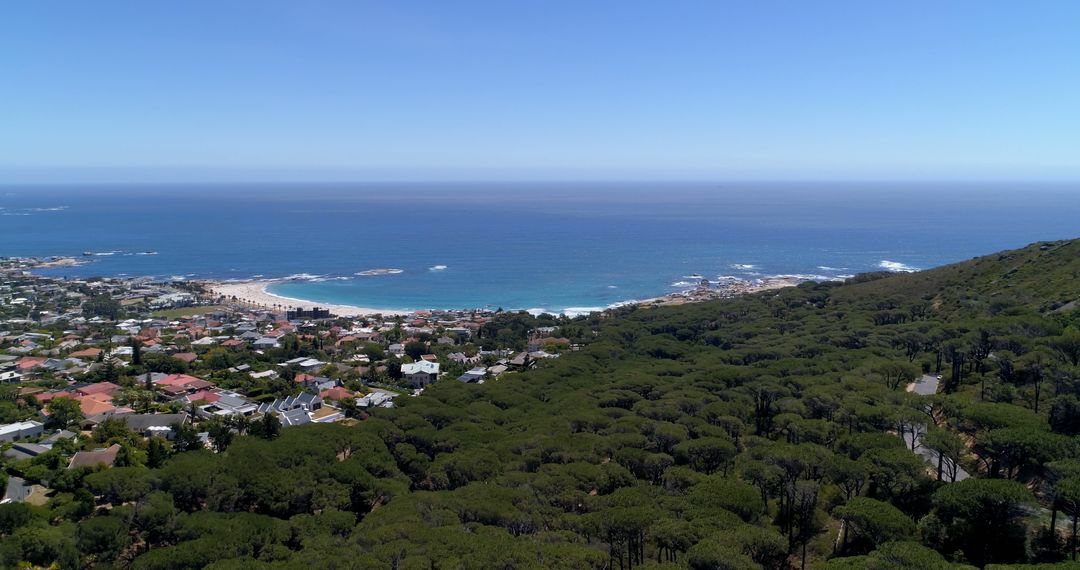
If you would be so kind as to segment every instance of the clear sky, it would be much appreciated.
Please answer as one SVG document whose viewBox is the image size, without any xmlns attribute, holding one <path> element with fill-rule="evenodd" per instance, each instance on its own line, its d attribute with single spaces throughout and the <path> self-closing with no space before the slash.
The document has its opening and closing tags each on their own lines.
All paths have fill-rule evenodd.
<svg viewBox="0 0 1080 570">
<path fill-rule="evenodd" d="M 469 179 L 554 178 L 673 179 L 804 178 L 1080 179 L 1080 1 L 997 1 L 629 0 L 239 1 L 42 1 L 0 2 L 0 182 L 86 180 Z"/>
</svg>

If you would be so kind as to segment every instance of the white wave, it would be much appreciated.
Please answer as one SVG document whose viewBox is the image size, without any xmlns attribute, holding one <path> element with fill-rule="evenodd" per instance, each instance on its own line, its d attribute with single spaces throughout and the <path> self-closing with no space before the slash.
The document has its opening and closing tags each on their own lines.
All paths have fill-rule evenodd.
<svg viewBox="0 0 1080 570">
<path fill-rule="evenodd" d="M 149 256 L 158 255 L 158 251 L 144 251 L 142 252 L 137 252 L 133 255 L 142 256 Z"/>
<path fill-rule="evenodd" d="M 525 311 L 535 317 L 536 317 L 550 312 L 546 309 L 542 308 L 532 308 Z"/>
<path fill-rule="evenodd" d="M 887 260 L 883 260 L 878 263 L 878 267 L 893 272 L 913 272 L 918 271 L 918 269 L 900 262 Z"/>
<path fill-rule="evenodd" d="M 353 273 L 357 276 L 371 276 L 390 275 L 403 273 L 405 270 L 393 268 L 377 268 Z"/>
<path fill-rule="evenodd" d="M 2 215 L 7 216 L 28 216 L 31 214 L 24 212 L 3 212 Z"/>
<path fill-rule="evenodd" d="M 321 275 L 316 275 L 304 273 L 297 273 L 281 278 L 284 280 L 305 281 L 309 281 L 321 278 Z"/>
<path fill-rule="evenodd" d="M 429 271 L 441 271 L 445 270 L 449 267 L 445 265 L 434 265 L 436 266 L 428 267 Z"/>
<path fill-rule="evenodd" d="M 825 266 L 821 265 L 823 266 L 817 266 L 817 268 L 823 271 L 840 271 L 848 269 L 849 268 L 843 267 L 835 267 Z"/>
<path fill-rule="evenodd" d="M 608 285 L 607 288 L 610 289 L 616 289 L 619 287 L 615 285 Z"/>
<path fill-rule="evenodd" d="M 705 278 L 702 275 L 698 274 L 692 274 L 690 275 L 685 275 L 681 277 L 684 279 L 691 279 L 700 280 Z"/>
<path fill-rule="evenodd" d="M 719 281 L 738 281 L 742 279 L 740 278 L 735 276 L 729 275 L 721 275 L 716 278 Z"/>
<path fill-rule="evenodd" d="M 590 314 L 596 312 L 603 312 L 607 307 L 568 307 L 561 312 L 564 316 L 572 318 Z"/>
<path fill-rule="evenodd" d="M 777 275 L 771 275 L 763 277 L 762 280 L 769 279 L 793 279 L 801 281 L 814 281 L 818 282 L 833 281 L 841 278 L 834 276 L 830 276 L 815 274 L 781 274 Z"/>
<path fill-rule="evenodd" d="M 68 209 L 68 206 L 58 206 L 56 207 L 44 207 L 28 208 L 25 210 L 32 212 L 43 212 L 62 211 Z"/>
<path fill-rule="evenodd" d="M 312 282 L 340 281 L 349 280 L 353 277 L 341 276 L 337 277 L 321 277 L 310 279 L 311 283 Z"/>
<path fill-rule="evenodd" d="M 673 283 L 669 286 L 674 287 L 692 287 L 694 284 L 688 281 L 678 281 Z"/>
<path fill-rule="evenodd" d="M 752 264 L 735 263 L 730 265 L 731 268 L 745 270 L 756 269 L 758 265 Z"/>
</svg>

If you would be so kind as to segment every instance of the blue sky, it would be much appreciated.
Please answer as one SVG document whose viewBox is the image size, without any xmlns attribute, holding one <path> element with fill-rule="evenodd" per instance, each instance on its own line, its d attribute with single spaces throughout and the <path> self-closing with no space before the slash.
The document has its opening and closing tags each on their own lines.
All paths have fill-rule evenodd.
<svg viewBox="0 0 1080 570">
<path fill-rule="evenodd" d="M 587 178 L 639 179 L 1079 179 L 1080 160 L 1080 2 L 907 1 L 489 1 L 153 1 L 0 2 L 0 182 L 140 180 L 291 180 Z"/>
</svg>

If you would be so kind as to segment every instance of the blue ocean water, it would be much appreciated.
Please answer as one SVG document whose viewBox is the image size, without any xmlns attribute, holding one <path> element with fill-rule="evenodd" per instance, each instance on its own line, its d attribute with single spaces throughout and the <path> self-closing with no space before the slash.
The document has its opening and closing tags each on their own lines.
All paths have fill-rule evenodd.
<svg viewBox="0 0 1080 570">
<path fill-rule="evenodd" d="M 1080 185 L 1001 183 L 462 183 L 0 186 L 0 256 L 101 254 L 84 266 L 49 270 L 50 274 L 73 276 L 139 276 L 229 279 L 307 275 L 304 279 L 273 285 L 271 291 L 291 298 L 392 309 L 499 307 L 553 309 L 596 307 L 668 293 L 701 276 L 711 279 L 726 275 L 749 278 L 781 274 L 837 276 L 884 268 L 926 268 L 1036 241 L 1080 237 Z M 401 269 L 401 273 L 373 276 L 354 275 L 375 268 Z"/>
</svg>

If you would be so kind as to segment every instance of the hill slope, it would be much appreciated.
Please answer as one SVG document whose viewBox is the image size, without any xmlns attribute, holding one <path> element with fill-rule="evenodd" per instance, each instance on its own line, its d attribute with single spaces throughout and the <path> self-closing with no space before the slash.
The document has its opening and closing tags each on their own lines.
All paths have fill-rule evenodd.
<svg viewBox="0 0 1080 570">
<path fill-rule="evenodd" d="M 1035 504 L 1055 509 L 1074 483 L 1080 489 L 1080 455 L 1073 436 L 1080 433 L 1080 335 L 1071 326 L 1078 312 L 1059 308 L 1077 299 L 1080 241 L 1036 245 L 925 272 L 802 286 L 729 300 L 663 308 L 633 308 L 563 323 L 560 334 L 585 344 L 584 350 L 484 385 L 438 382 L 420 398 L 403 398 L 398 409 L 380 410 L 354 427 L 322 425 L 286 430 L 272 441 L 241 435 L 224 453 L 178 452 L 160 470 L 136 466 L 65 475 L 54 482 L 64 493 L 47 508 L 3 518 L 0 561 L 100 566 L 116 561 L 137 568 L 787 568 L 804 563 L 832 568 L 945 568 L 976 564 L 1063 560 L 1069 552 Z M 904 391 L 906 384 L 923 373 L 942 374 L 947 394 L 923 398 Z M 913 433 L 942 457 L 943 467 L 927 463 L 896 436 Z M 977 476 L 973 481 L 952 484 L 947 474 L 954 463 Z"/>
</svg>

